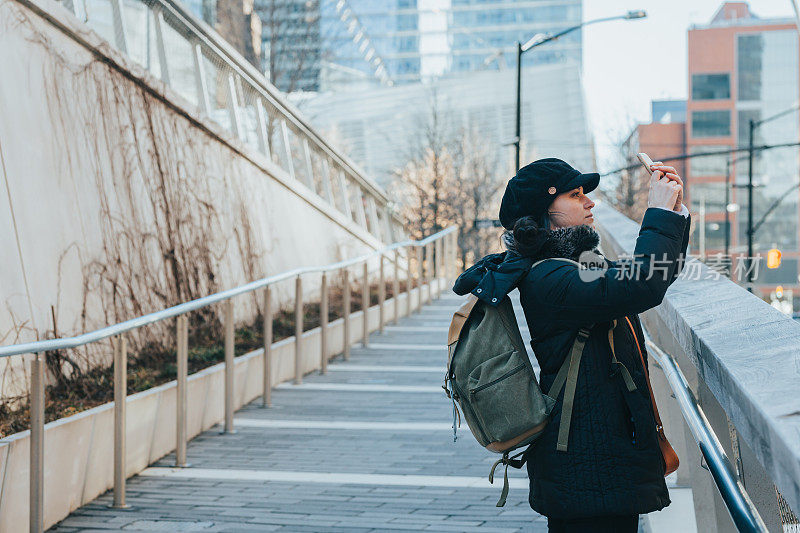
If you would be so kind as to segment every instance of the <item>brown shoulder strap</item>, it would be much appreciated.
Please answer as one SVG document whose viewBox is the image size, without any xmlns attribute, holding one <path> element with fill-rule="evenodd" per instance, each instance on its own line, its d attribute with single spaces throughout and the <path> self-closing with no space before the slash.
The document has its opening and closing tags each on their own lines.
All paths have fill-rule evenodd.
<svg viewBox="0 0 800 533">
<path fill-rule="evenodd" d="M 629 325 L 636 343 L 640 358 L 641 363 L 644 371 L 654 413 L 654 416 L 657 426 L 658 431 L 663 427 L 655 400 L 651 384 L 647 367 L 644 360 L 643 353 L 639 344 L 637 334 L 636 336 L 635 330 L 629 318 L 626 316 L 625 318 Z"/>
<path fill-rule="evenodd" d="M 464 326 L 471 312 L 478 300 L 476 296 L 469 294 L 464 302 L 454 314 L 449 328 L 448 337 L 448 345 L 451 345 L 457 341 Z"/>
</svg>

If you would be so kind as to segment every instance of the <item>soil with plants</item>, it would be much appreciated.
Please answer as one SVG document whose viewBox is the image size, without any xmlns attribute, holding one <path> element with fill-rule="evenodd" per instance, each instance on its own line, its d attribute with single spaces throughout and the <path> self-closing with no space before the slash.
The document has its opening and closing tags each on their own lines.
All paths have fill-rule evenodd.
<svg viewBox="0 0 800 533">
<path fill-rule="evenodd" d="M 45 390 L 45 421 L 50 422 L 113 401 L 113 365 L 99 366 L 86 370 L 74 366 L 68 376 L 61 369 L 66 358 L 57 351 L 44 353 L 49 376 L 54 378 Z M 142 391 L 176 379 L 176 351 L 166 343 L 151 342 L 128 354 L 127 395 Z M 194 373 L 224 361 L 224 342 L 222 325 L 216 315 L 208 311 L 189 314 L 189 334 L 188 373 Z M 30 428 L 29 402 L 27 398 L 9 398 L 0 405 L 0 438 Z M 263 347 L 263 315 L 259 312 L 252 323 L 238 325 L 235 334 L 235 354 L 239 355 Z M 273 342 L 293 336 L 295 329 L 294 309 L 279 309 L 273 315 Z M 320 326 L 321 307 L 319 301 L 303 304 L 303 332 Z M 343 287 L 330 287 L 329 292 L 329 322 L 343 317 Z M 362 291 L 354 286 L 351 290 L 351 311 L 362 310 Z M 370 306 L 378 305 L 378 284 L 373 284 L 370 289 Z M 393 282 L 386 282 L 386 299 L 393 297 Z M 406 281 L 400 281 L 400 292 L 406 292 Z"/>
</svg>

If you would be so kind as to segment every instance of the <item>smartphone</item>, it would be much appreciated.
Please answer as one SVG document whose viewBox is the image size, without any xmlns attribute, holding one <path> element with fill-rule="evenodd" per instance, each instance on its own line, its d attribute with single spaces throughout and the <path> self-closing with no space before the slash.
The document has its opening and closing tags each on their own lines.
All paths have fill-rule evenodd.
<svg viewBox="0 0 800 533">
<path fill-rule="evenodd" d="M 651 175 L 653 172 L 650 167 L 653 163 L 650 157 L 644 152 L 641 152 L 636 155 L 644 167 L 648 175 Z"/>
</svg>

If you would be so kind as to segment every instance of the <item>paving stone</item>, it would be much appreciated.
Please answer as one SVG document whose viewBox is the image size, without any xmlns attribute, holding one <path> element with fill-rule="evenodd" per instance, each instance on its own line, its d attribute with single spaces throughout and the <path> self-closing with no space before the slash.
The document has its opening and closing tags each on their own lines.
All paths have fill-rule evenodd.
<svg viewBox="0 0 800 533">
<path fill-rule="evenodd" d="M 210 523 L 204 532 L 265 531 L 317 532 L 420 531 L 545 532 L 547 522 L 527 506 L 527 490 L 512 490 L 505 508 L 494 507 L 501 487 L 487 483 L 481 488 L 344 484 L 134 476 L 128 481 L 127 499 L 133 510 L 121 511 L 107 508 L 113 497 L 110 491 L 77 511 L 52 529 L 60 532 L 114 530 L 139 526 L 152 528 L 191 522 Z M 258 420 L 371 422 L 417 422 L 443 424 L 443 430 L 365 430 L 303 427 L 297 428 L 240 426 L 235 435 L 219 435 L 219 426 L 204 432 L 189 443 L 187 456 L 195 469 L 309 472 L 356 474 L 486 477 L 495 457 L 478 445 L 464 425 L 458 432 L 458 439 L 453 443 L 451 405 L 441 392 L 411 394 L 294 389 L 290 387 L 273 390 L 273 408 L 261 408 L 259 399 L 239 410 L 235 417 Z M 446 359 L 445 344 L 449 315 L 460 305 L 460 298 L 446 297 L 427 305 L 422 314 L 401 318 L 400 326 L 439 326 L 439 331 L 391 331 L 370 336 L 372 344 L 442 344 L 442 352 L 413 349 L 388 350 L 354 347 L 350 361 L 335 360 L 339 370 L 351 365 L 396 367 L 406 365 L 441 368 L 442 372 L 355 371 L 340 370 L 306 375 L 304 383 L 440 386 Z M 171 467 L 175 461 L 173 453 L 157 461 L 154 466 Z M 525 480 L 524 472 L 512 472 L 514 476 Z"/>
</svg>

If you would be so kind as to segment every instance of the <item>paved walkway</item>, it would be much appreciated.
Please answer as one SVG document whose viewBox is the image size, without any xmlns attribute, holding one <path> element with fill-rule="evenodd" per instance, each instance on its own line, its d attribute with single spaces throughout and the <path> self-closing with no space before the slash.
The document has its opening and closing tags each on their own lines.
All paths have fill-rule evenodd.
<svg viewBox="0 0 800 533">
<path fill-rule="evenodd" d="M 354 347 L 349 361 L 334 360 L 327 375 L 309 374 L 300 387 L 285 383 L 273 391 L 273 408 L 261 409 L 259 399 L 236 413 L 236 435 L 220 435 L 218 427 L 203 433 L 188 444 L 189 469 L 173 469 L 174 457 L 169 455 L 127 483 L 129 510 L 110 510 L 111 492 L 81 508 L 52 529 L 59 532 L 113 530 L 140 531 L 377 531 L 410 530 L 504 532 L 546 532 L 546 519 L 531 510 L 527 502 L 527 480 L 525 471 L 510 471 L 512 486 L 505 508 L 495 508 L 503 477 L 490 486 L 486 476 L 496 456 L 479 447 L 464 423 L 454 444 L 451 426 L 452 408 L 441 388 L 446 360 L 445 345 L 449 321 L 461 298 L 445 296 L 381 334 L 372 334 L 369 349 Z"/>
</svg>

